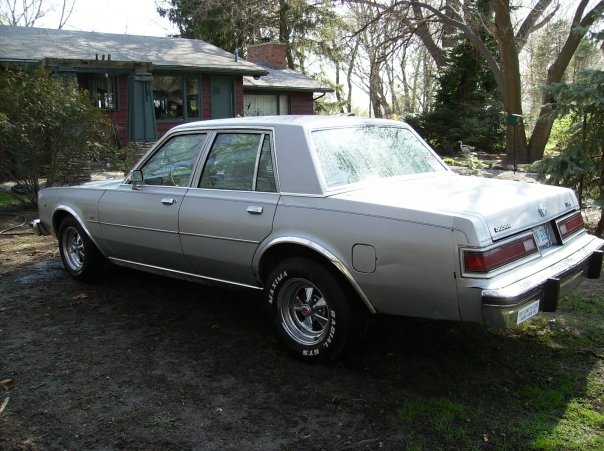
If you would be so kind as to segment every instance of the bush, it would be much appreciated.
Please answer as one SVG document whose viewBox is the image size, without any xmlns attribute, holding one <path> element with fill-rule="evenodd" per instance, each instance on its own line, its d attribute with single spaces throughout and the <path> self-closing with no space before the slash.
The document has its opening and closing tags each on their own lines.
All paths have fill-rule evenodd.
<svg viewBox="0 0 604 451">
<path fill-rule="evenodd" d="M 547 91 L 557 99 L 553 112 L 559 119 L 558 126 L 563 129 L 563 133 L 556 132 L 556 151 L 533 165 L 538 173 L 541 179 L 551 184 L 567 186 L 573 188 L 578 194 L 580 202 L 584 196 L 592 197 L 598 206 L 604 207 L 604 126 L 604 70 L 592 70 L 581 73 L 573 85 L 564 83 L 549 86 Z M 604 236 L 604 210 L 602 210 L 600 219 L 595 231 L 597 235 Z"/>
<path fill-rule="evenodd" d="M 74 79 L 70 77 L 56 78 L 41 67 L 30 71 L 15 67 L 0 68 L 0 157 L 2 161 L 0 168 L 0 178 L 13 180 L 26 187 L 28 201 L 35 206 L 41 178 L 46 178 L 46 186 L 69 183 L 81 179 L 83 173 L 88 172 L 91 159 L 114 159 L 118 153 L 111 122 L 105 112 L 94 107 L 86 91 L 80 91 Z"/>
</svg>

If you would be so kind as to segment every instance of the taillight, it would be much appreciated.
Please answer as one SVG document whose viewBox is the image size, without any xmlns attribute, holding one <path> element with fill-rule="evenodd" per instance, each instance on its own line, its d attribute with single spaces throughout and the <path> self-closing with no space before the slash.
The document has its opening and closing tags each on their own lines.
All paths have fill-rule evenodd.
<svg viewBox="0 0 604 451">
<path fill-rule="evenodd" d="M 558 223 L 558 229 L 560 233 L 561 238 L 563 239 L 584 228 L 584 223 L 583 218 L 580 212 L 579 212 L 563 220 Z"/>
<path fill-rule="evenodd" d="M 509 242 L 497 247 L 484 251 L 464 251 L 464 267 L 467 272 L 485 273 L 530 255 L 538 252 L 537 246 L 533 236 L 531 235 Z"/>
</svg>

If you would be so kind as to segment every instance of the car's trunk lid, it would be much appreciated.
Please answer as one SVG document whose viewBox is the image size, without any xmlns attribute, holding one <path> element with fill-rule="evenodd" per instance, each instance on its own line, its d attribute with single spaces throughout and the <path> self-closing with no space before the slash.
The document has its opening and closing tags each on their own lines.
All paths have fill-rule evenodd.
<svg viewBox="0 0 604 451">
<path fill-rule="evenodd" d="M 498 180 L 476 177 L 458 176 L 446 174 L 441 175 L 394 181 L 341 194 L 337 197 L 351 197 L 359 201 L 366 201 L 396 207 L 437 212 L 445 212 L 454 215 L 480 217 L 485 221 L 493 241 L 544 223 L 576 208 L 576 201 L 571 191 L 567 189 L 534 183 L 527 183 L 505 180 Z"/>
</svg>

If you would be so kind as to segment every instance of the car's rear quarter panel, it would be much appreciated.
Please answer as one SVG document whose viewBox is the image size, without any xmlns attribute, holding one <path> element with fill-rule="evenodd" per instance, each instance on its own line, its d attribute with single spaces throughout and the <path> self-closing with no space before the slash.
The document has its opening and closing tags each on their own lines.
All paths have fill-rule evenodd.
<svg viewBox="0 0 604 451">
<path fill-rule="evenodd" d="M 393 209 L 346 200 L 330 198 L 314 198 L 283 196 L 276 213 L 272 238 L 279 236 L 295 236 L 307 239 L 330 251 L 345 265 L 377 312 L 418 317 L 456 320 L 460 319 L 456 294 L 455 273 L 457 265 L 456 241 L 466 242 L 465 235 L 452 228 L 453 219 L 449 216 L 409 210 Z M 358 244 L 369 245 L 375 249 L 375 270 L 371 272 L 356 270 L 353 260 L 353 247 Z"/>
</svg>

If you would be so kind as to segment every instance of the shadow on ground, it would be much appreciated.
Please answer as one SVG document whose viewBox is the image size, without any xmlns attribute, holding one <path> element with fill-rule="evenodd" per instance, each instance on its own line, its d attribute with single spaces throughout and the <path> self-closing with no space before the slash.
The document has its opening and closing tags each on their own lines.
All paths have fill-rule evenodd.
<svg viewBox="0 0 604 451">
<path fill-rule="evenodd" d="M 584 394 L 586 377 L 595 362 L 592 358 L 542 344 L 533 337 L 489 332 L 473 325 L 379 317 L 372 318 L 366 339 L 348 350 L 341 360 L 329 365 L 303 363 L 286 354 L 265 320 L 262 298 L 257 294 L 196 285 L 126 270 L 114 270 L 100 285 L 84 285 L 69 279 L 56 258 L 18 267 L 0 276 L 1 357 L 0 378 L 12 378 L 16 383 L 5 411 L 0 417 L 0 447 L 11 449 L 191 449 L 384 449 L 429 448 L 521 449 L 531 446 L 537 436 L 556 426 L 570 399 Z M 444 409 L 452 412 L 443 426 L 435 420 Z M 428 405 L 437 410 L 416 411 L 418 406 Z M 534 390 L 543 390 L 543 396 L 535 396 Z"/>
</svg>

